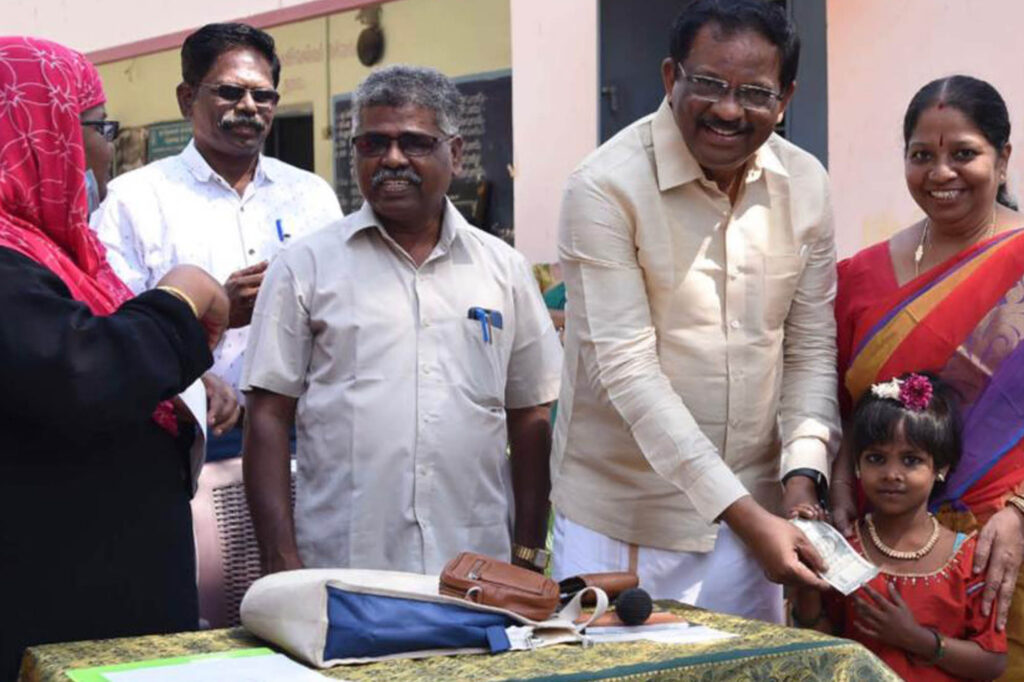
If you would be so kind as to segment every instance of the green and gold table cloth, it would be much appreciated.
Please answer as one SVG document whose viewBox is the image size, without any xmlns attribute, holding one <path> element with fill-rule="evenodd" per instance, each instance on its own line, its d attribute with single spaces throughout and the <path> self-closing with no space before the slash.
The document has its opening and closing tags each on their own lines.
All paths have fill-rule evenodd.
<svg viewBox="0 0 1024 682">
<path fill-rule="evenodd" d="M 521 680 L 571 682 L 590 680 L 665 680 L 751 682 L 874 682 L 899 682 L 898 676 L 862 646 L 846 639 L 710 612 L 671 602 L 658 602 L 661 607 L 680 614 L 691 622 L 735 634 L 739 637 L 699 644 L 666 644 L 647 642 L 601 644 L 586 648 L 576 645 L 558 645 L 532 651 L 436 657 L 418 660 L 395 660 L 360 666 L 343 666 L 322 671 L 327 677 L 359 681 L 392 682 L 458 680 L 476 681 Z M 27 650 L 22 665 L 20 682 L 66 682 L 65 670 L 263 646 L 267 645 L 240 628 L 187 633 L 36 646 Z"/>
</svg>

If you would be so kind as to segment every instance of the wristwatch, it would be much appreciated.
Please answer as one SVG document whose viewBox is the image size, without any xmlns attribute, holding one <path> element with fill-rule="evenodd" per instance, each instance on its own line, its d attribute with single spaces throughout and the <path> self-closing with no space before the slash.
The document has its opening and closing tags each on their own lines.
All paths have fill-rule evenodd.
<svg viewBox="0 0 1024 682">
<path fill-rule="evenodd" d="M 821 503 L 826 509 L 828 506 L 828 483 L 825 475 L 821 472 L 811 468 L 805 467 L 790 470 L 782 479 L 782 484 L 785 485 L 786 481 L 790 478 L 798 475 L 808 477 L 814 482 L 819 503 Z"/>
<path fill-rule="evenodd" d="M 530 564 L 535 569 L 542 572 L 547 568 L 550 556 L 550 552 L 542 548 L 530 548 L 514 543 L 512 545 L 512 556 L 517 559 Z"/>
</svg>

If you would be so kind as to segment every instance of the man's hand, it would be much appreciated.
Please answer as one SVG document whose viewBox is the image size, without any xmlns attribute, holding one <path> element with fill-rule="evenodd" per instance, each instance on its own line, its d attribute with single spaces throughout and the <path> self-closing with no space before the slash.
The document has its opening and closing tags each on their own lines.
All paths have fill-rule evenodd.
<svg viewBox="0 0 1024 682">
<path fill-rule="evenodd" d="M 854 481 L 838 478 L 834 478 L 829 490 L 830 504 L 833 524 L 845 537 L 850 538 L 854 536 L 857 519 L 857 508 L 855 486 Z"/>
<path fill-rule="evenodd" d="M 856 628 L 867 635 L 891 645 L 927 659 L 935 648 L 935 639 L 933 634 L 924 627 L 920 626 L 892 583 L 888 583 L 889 599 L 866 585 L 857 595 L 855 601 L 858 617 L 854 624 Z"/>
<path fill-rule="evenodd" d="M 305 568 L 296 552 L 280 554 L 271 553 L 265 556 L 261 567 L 265 574 L 269 574 L 284 571 L 296 570 Z"/>
<path fill-rule="evenodd" d="M 237 328 L 246 326 L 250 324 L 255 300 L 264 277 L 268 264 L 267 260 L 232 273 L 228 278 L 224 285 L 230 301 L 230 311 L 229 328 Z"/>
<path fill-rule="evenodd" d="M 815 574 L 826 570 L 826 565 L 805 535 L 793 524 L 768 512 L 748 495 L 741 498 L 728 507 L 721 517 L 744 542 L 762 567 L 768 579 L 774 582 L 788 585 L 809 587 L 825 591 L 831 587 Z"/>
<path fill-rule="evenodd" d="M 990 518 L 979 534 L 975 554 L 973 571 L 977 574 L 987 569 L 982 602 L 982 613 L 987 616 L 990 612 L 994 601 L 998 596 L 997 615 L 997 630 L 1004 630 L 1024 551 L 1024 520 L 1015 507 L 1009 505 Z"/>
<path fill-rule="evenodd" d="M 819 504 L 798 504 L 789 511 L 788 519 L 798 518 L 807 520 L 826 521 L 825 512 Z"/>
<path fill-rule="evenodd" d="M 221 436 L 235 426 L 241 413 L 241 407 L 232 387 L 211 372 L 207 372 L 202 375 L 201 379 L 206 391 L 207 401 L 207 425 L 214 436 Z"/>
<path fill-rule="evenodd" d="M 785 481 L 782 502 L 783 515 L 787 518 L 793 518 L 795 510 L 799 507 L 810 507 L 819 511 L 815 518 L 824 518 L 824 512 L 821 508 L 817 495 L 817 489 L 814 481 L 803 475 L 793 475 Z"/>
<path fill-rule="evenodd" d="M 254 389 L 246 394 L 247 407 L 245 416 L 242 463 L 246 495 L 260 552 L 261 566 L 265 573 L 302 568 L 296 544 L 291 499 L 289 431 L 294 421 L 297 399 L 260 389 Z"/>
</svg>

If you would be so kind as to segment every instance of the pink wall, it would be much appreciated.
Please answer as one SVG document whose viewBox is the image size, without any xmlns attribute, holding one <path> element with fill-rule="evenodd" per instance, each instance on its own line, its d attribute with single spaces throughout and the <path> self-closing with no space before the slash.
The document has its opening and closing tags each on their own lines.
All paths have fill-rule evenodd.
<svg viewBox="0 0 1024 682">
<path fill-rule="evenodd" d="M 552 262 L 556 260 L 557 222 L 562 190 L 569 173 L 598 143 L 597 48 L 597 3 L 593 0 L 512 0 L 510 4 L 512 38 L 515 246 L 533 262 Z"/>
<path fill-rule="evenodd" d="M 901 121 L 907 105 L 918 88 L 935 78 L 961 72 L 990 81 L 1006 99 L 1014 129 L 1012 142 L 1016 151 L 1010 162 L 1009 187 L 1015 198 L 1021 199 L 1024 156 L 1024 4 L 1020 0 L 828 0 L 829 169 L 832 179 L 840 256 L 850 255 L 857 249 L 883 239 L 923 215 L 907 194 L 903 173 Z"/>
<path fill-rule="evenodd" d="M 134 3 L 117 0 L 106 3 L 82 2 L 71 0 L 3 0 L 4 26 L 3 35 L 35 35 L 59 42 L 84 52 L 88 52 L 195 28 L 211 21 L 229 21 L 259 13 L 279 10 L 308 2 L 308 0 L 222 0 L 212 3 L 208 0 L 175 0 L 171 2 Z"/>
</svg>

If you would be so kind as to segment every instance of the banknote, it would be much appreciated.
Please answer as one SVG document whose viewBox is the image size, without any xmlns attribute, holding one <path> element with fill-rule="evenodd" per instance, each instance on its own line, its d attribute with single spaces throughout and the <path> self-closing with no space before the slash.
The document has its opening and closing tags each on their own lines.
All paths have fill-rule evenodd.
<svg viewBox="0 0 1024 682">
<path fill-rule="evenodd" d="M 790 520 L 805 534 L 826 563 L 828 570 L 820 576 L 844 595 L 849 595 L 877 575 L 880 570 L 854 550 L 838 530 L 824 521 L 800 519 Z"/>
</svg>

